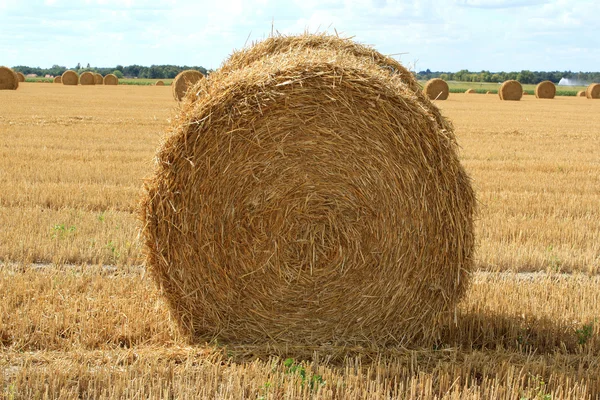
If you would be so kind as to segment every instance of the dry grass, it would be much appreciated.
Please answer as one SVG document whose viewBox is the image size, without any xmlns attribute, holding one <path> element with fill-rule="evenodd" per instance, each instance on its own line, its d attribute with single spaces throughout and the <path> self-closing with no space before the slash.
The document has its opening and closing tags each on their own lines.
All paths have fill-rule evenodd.
<svg viewBox="0 0 600 400">
<path fill-rule="evenodd" d="M 113 398 L 178 397 L 215 398 L 411 398 L 523 398 L 583 399 L 600 397 L 598 278 L 591 275 L 600 273 L 600 186 L 599 143 L 596 128 L 600 123 L 598 102 L 560 96 L 547 103 L 530 97 L 518 102 L 499 102 L 495 97 L 454 94 L 439 107 L 453 121 L 464 165 L 473 179 L 479 201 L 476 268 L 491 271 L 548 271 L 550 276 L 476 275 L 457 316 L 458 326 L 445 330 L 436 349 L 390 349 L 379 354 L 371 349 L 322 349 L 314 361 L 304 362 L 306 376 L 321 375 L 312 388 L 278 359 L 267 359 L 265 349 L 188 345 L 179 334 L 154 286 L 137 266 L 142 261 L 135 210 L 143 176 L 147 176 L 156 147 L 172 113 L 173 102 L 169 89 L 128 86 L 66 90 L 60 85 L 29 85 L 14 92 L 0 90 L 0 225 L 0 258 L 19 262 L 17 268 L 0 268 L 0 396 L 8 398 Z M 272 348 L 270 354 L 302 360 L 307 350 Z M 42 271 L 20 266 L 31 261 L 59 263 Z M 117 264 L 117 273 L 102 272 L 89 264 Z M 66 262 L 84 264 L 82 273 L 59 265 Z M 583 272 L 586 276 L 553 275 L 557 272 Z M 342 360 L 342 350 L 350 351 L 350 358 Z"/>
<path fill-rule="evenodd" d="M 24 74 L 20 72 L 16 72 L 18 80 L 20 83 L 23 82 L 25 82 L 25 76 Z"/>
<path fill-rule="evenodd" d="M 5 371 L 0 377 L 0 389 L 27 398 L 49 391 L 51 399 L 61 396 L 100 397 L 162 397 L 168 393 L 182 398 L 200 389 L 203 398 L 256 398 L 262 395 L 277 398 L 386 398 L 390 396 L 406 398 L 501 398 L 510 399 L 548 394 L 556 398 L 593 398 L 600 395 L 600 364 L 596 356 L 600 350 L 599 330 L 595 319 L 600 311 L 599 278 L 551 275 L 476 274 L 472 287 L 460 307 L 456 325 L 452 325 L 434 349 L 344 349 L 345 358 L 339 348 L 316 347 L 307 353 L 293 348 L 271 348 L 268 352 L 257 346 L 224 347 L 213 344 L 188 345 L 178 333 L 155 287 L 139 269 L 112 270 L 89 267 L 4 267 L 0 268 L 0 288 L 4 296 L 0 308 L 0 367 Z M 293 358 L 295 369 L 284 366 L 284 358 Z"/>
</svg>

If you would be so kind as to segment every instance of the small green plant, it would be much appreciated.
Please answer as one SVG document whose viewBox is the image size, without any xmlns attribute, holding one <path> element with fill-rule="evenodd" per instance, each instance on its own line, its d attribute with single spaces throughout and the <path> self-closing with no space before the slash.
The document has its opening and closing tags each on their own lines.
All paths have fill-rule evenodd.
<svg viewBox="0 0 600 400">
<path fill-rule="evenodd" d="M 99 217 L 97 217 L 100 222 L 104 222 L 105 220 L 105 214 L 106 213 L 102 212 L 97 216 Z"/>
<path fill-rule="evenodd" d="M 584 324 L 582 328 L 578 329 L 576 329 L 576 333 L 579 345 L 585 345 L 593 335 L 593 323 L 591 322 L 587 324 Z"/>
<path fill-rule="evenodd" d="M 533 393 L 530 392 L 526 395 L 522 394 L 519 400 L 552 400 L 552 395 L 547 392 L 547 384 L 541 376 L 537 375 L 534 376 L 530 374 L 531 380 L 533 384 Z"/>
<path fill-rule="evenodd" d="M 546 248 L 548 255 L 548 264 L 550 269 L 555 272 L 560 272 L 562 267 L 562 262 L 561 260 L 554 251 L 553 246 L 551 245 Z"/>
<path fill-rule="evenodd" d="M 303 365 L 295 363 L 294 359 L 288 357 L 284 362 L 284 364 L 286 373 L 290 374 L 294 374 L 300 375 L 302 387 L 307 383 L 312 391 L 320 386 L 324 386 L 325 382 L 321 375 L 313 374 L 308 380 L 306 370 Z"/>
<path fill-rule="evenodd" d="M 52 233 L 51 235 L 53 239 L 64 239 L 73 234 L 77 231 L 75 226 L 70 226 L 68 227 L 64 224 L 55 224 L 52 229 Z"/>
<path fill-rule="evenodd" d="M 119 259 L 121 255 L 117 248 L 116 244 L 111 240 L 106 244 L 106 248 L 112 253 L 112 258 L 115 262 Z"/>
</svg>

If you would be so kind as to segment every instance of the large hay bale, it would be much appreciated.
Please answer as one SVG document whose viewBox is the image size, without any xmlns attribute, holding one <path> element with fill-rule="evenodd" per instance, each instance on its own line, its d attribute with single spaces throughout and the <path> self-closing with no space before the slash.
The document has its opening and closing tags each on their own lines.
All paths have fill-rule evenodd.
<svg viewBox="0 0 600 400">
<path fill-rule="evenodd" d="M 434 100 L 447 100 L 449 93 L 449 88 L 447 83 L 443 79 L 435 78 L 428 81 L 425 86 L 423 91 L 427 95 L 429 99 Z"/>
<path fill-rule="evenodd" d="M 414 92 L 421 91 L 419 84 L 412 73 L 397 61 L 390 57 L 383 55 L 371 47 L 367 46 L 336 36 L 324 34 L 305 34 L 288 36 L 278 35 L 274 36 L 255 44 L 251 48 L 236 52 L 219 68 L 224 72 L 235 69 L 239 69 L 265 57 L 270 57 L 275 55 L 292 51 L 301 51 L 309 49 L 316 50 L 325 50 L 349 53 L 353 56 L 367 61 L 387 70 L 391 73 L 400 75 L 402 79 Z"/>
<path fill-rule="evenodd" d="M 441 325 L 449 321 L 469 281 L 473 252 L 473 214 L 476 200 L 469 179 L 458 159 L 453 129 L 424 96 L 419 97 L 400 76 L 343 50 L 291 49 L 233 69 L 214 72 L 202 88 L 202 96 L 183 102 L 158 152 L 154 175 L 147 181 L 141 213 L 148 269 L 162 290 L 172 314 L 184 332 L 199 340 L 215 339 L 236 344 L 270 342 L 300 345 L 390 344 L 407 343 L 416 338 L 435 340 Z"/>
<path fill-rule="evenodd" d="M 499 96 L 501 100 L 506 100 L 517 101 L 521 99 L 523 95 L 523 90 L 522 86 L 518 81 L 514 80 L 506 80 L 501 86 L 498 92 Z"/>
<path fill-rule="evenodd" d="M 94 73 L 95 85 L 102 85 L 103 83 L 103 76 L 99 73 Z"/>
<path fill-rule="evenodd" d="M 10 68 L 4 66 L 0 66 L 0 90 L 16 90 L 19 85 L 19 80 L 17 74 Z"/>
<path fill-rule="evenodd" d="M 56 76 L 55 78 L 54 76 L 53 83 L 62 83 L 62 77 L 60 76 Z"/>
<path fill-rule="evenodd" d="M 193 87 L 197 82 L 204 78 L 204 76 L 201 72 L 194 70 L 186 70 L 179 73 L 174 79 L 173 83 L 172 92 L 174 97 L 177 101 L 181 101 L 185 96 L 189 88 Z"/>
<path fill-rule="evenodd" d="M 78 85 L 79 81 L 79 78 L 78 73 L 72 70 L 66 70 L 62 75 L 61 80 L 63 85 Z"/>
<path fill-rule="evenodd" d="M 112 74 L 107 74 L 103 79 L 103 84 L 106 85 L 118 85 L 118 79 L 116 75 Z"/>
<path fill-rule="evenodd" d="M 165 85 L 164 82 L 165 81 L 159 80 L 155 83 L 155 86 L 163 86 Z"/>
<path fill-rule="evenodd" d="M 465 92 L 465 94 L 475 94 L 476 92 L 475 90 L 471 88 L 472 89 L 467 89 Z"/>
<path fill-rule="evenodd" d="M 95 81 L 96 81 L 94 73 L 89 71 L 85 71 L 87 72 L 84 72 L 80 75 L 79 80 L 81 85 L 95 85 Z"/>
<path fill-rule="evenodd" d="M 550 81 L 542 81 L 536 86 L 535 90 L 535 94 L 536 98 L 548 99 L 552 99 L 555 97 L 556 93 L 556 87 L 554 83 Z"/>
<path fill-rule="evenodd" d="M 586 97 L 586 90 L 582 90 L 580 91 L 577 92 L 577 97 Z"/>
<path fill-rule="evenodd" d="M 586 90 L 586 97 L 589 99 L 600 99 L 600 83 L 591 83 Z"/>
<path fill-rule="evenodd" d="M 22 83 L 20 82 L 25 82 L 25 76 L 24 74 L 20 72 L 16 72 L 18 79 L 19 82 Z"/>
</svg>

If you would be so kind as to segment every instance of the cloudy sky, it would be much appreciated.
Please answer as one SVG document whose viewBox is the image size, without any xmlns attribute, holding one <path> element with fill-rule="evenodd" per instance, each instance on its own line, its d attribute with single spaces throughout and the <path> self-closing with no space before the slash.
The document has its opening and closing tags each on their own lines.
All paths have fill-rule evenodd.
<svg viewBox="0 0 600 400">
<path fill-rule="evenodd" d="M 286 34 L 323 31 L 354 37 L 359 42 L 371 45 L 384 54 L 397 54 L 396 58 L 413 70 L 456 71 L 461 69 L 501 71 L 544 70 L 600 71 L 600 32 L 597 21 L 600 11 L 600 0 L 355 0 L 213 0 L 209 1 L 171 0 L 140 1 L 136 0 L 44 0 L 26 1 L 0 0 L 0 65 L 21 65 L 49 67 L 55 64 L 73 67 L 78 64 L 102 67 L 136 64 L 146 65 L 157 64 L 198 65 L 215 69 L 232 51 L 269 35 L 273 26 L 276 31 Z"/>
</svg>

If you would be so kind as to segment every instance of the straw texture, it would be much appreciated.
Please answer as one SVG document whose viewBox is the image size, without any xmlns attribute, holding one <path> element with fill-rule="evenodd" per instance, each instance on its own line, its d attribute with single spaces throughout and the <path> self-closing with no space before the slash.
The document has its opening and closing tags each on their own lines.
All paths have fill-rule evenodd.
<svg viewBox="0 0 600 400">
<path fill-rule="evenodd" d="M 536 98 L 551 99 L 555 98 L 556 92 L 556 87 L 554 83 L 550 81 L 543 81 L 538 84 L 535 89 L 535 94 Z"/>
<path fill-rule="evenodd" d="M 518 81 L 514 80 L 509 80 L 504 82 L 503 83 L 498 92 L 499 96 L 501 100 L 507 100 L 516 101 L 520 100 L 523 95 L 523 90 L 522 86 Z"/>
<path fill-rule="evenodd" d="M 172 83 L 172 92 L 174 97 L 177 101 L 181 101 L 185 97 L 187 93 L 189 88 L 193 87 L 196 83 L 204 78 L 204 76 L 201 72 L 194 70 L 186 70 L 179 73 L 175 78 Z"/>
<path fill-rule="evenodd" d="M 234 55 L 239 67 L 219 70 L 192 88 L 199 96 L 186 96 L 156 156 L 155 173 L 147 180 L 141 210 L 148 269 L 163 292 L 175 320 L 194 340 L 217 340 L 235 344 L 286 343 L 297 345 L 384 345 L 436 340 L 440 327 L 451 320 L 456 304 L 467 287 L 472 266 L 474 195 L 469 179 L 457 158 L 455 138 L 450 124 L 441 117 L 438 109 L 396 74 L 391 74 L 370 59 L 347 52 L 348 46 L 295 49 L 246 62 L 241 52 Z"/>
<path fill-rule="evenodd" d="M 76 71 L 68 70 L 62 74 L 61 81 L 63 85 L 78 85 L 79 81 L 79 77 Z"/>
<path fill-rule="evenodd" d="M 97 85 L 102 85 L 103 83 L 103 76 L 99 73 L 94 73 L 94 78 L 96 86 Z"/>
<path fill-rule="evenodd" d="M 94 73 L 87 71 L 83 72 L 80 76 L 80 84 L 83 85 L 95 85 L 96 79 Z"/>
<path fill-rule="evenodd" d="M 112 74 L 107 74 L 103 79 L 103 84 L 106 85 L 118 85 L 118 79 L 116 75 Z"/>
<path fill-rule="evenodd" d="M 586 97 L 586 90 L 580 90 L 582 91 L 578 91 L 577 94 L 578 97 Z"/>
<path fill-rule="evenodd" d="M 449 88 L 447 83 L 443 80 L 438 78 L 430 79 L 426 84 L 424 88 L 424 92 L 428 97 L 429 99 L 434 100 L 447 100 L 449 93 Z"/>
<path fill-rule="evenodd" d="M 600 99 L 600 83 L 591 83 L 586 90 L 586 97 L 589 99 Z"/>
<path fill-rule="evenodd" d="M 0 90 L 16 90 L 19 85 L 19 80 L 17 74 L 13 70 L 9 68 L 4 66 L 0 66 Z"/>
<path fill-rule="evenodd" d="M 475 94 L 476 92 L 475 90 L 471 88 L 472 89 L 468 89 L 464 92 L 467 94 Z"/>
<path fill-rule="evenodd" d="M 25 76 L 24 74 L 20 72 L 16 72 L 18 79 L 19 82 L 22 83 L 20 82 L 25 82 Z"/>
<path fill-rule="evenodd" d="M 156 86 L 165 86 L 164 81 L 160 80 L 156 82 L 155 85 Z"/>
<path fill-rule="evenodd" d="M 58 76 L 54 77 L 53 83 L 62 83 L 62 78 L 61 76 Z"/>
</svg>

